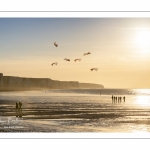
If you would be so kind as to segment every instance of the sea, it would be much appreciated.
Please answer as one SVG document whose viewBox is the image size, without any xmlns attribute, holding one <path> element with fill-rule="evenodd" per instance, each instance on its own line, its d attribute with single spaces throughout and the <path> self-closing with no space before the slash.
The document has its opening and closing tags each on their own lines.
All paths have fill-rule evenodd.
<svg viewBox="0 0 150 150">
<path fill-rule="evenodd" d="M 23 91 L 0 92 L 0 132 L 41 132 L 82 133 L 102 133 L 117 133 L 115 132 L 124 133 L 130 133 L 137 132 L 144 133 L 150 132 L 150 89 L 64 89 L 56 89 L 52 90 Z M 21 114 L 16 117 L 15 112 L 16 102 L 22 102 L 22 110 Z M 112 99 L 112 96 L 117 98 L 116 100 Z M 117 99 L 121 96 L 121 100 Z"/>
</svg>

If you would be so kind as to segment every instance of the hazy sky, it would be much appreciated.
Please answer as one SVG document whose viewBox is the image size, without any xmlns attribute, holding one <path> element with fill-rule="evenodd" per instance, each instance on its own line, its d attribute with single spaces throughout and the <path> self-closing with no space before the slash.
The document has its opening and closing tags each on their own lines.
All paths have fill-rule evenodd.
<svg viewBox="0 0 150 150">
<path fill-rule="evenodd" d="M 123 18 L 125 19 L 113 18 L 63 18 L 0 18 L 0 64 L 1 72 L 5 76 L 36 77 L 45 78 L 50 78 L 55 80 L 70 81 L 74 81 L 103 84 L 107 88 L 150 88 L 150 19 L 146 18 Z M 98 68 L 98 72 L 89 70 L 94 67 Z M 81 62 L 73 62 L 77 58 L 82 58 Z M 91 52 L 91 55 L 85 56 L 82 55 L 87 52 Z M 58 66 L 50 66 L 54 62 L 58 62 Z M 58 42 L 58 47 L 54 47 L 54 42 Z M 65 61 L 64 58 L 68 58 L 72 61 L 70 62 Z"/>
</svg>

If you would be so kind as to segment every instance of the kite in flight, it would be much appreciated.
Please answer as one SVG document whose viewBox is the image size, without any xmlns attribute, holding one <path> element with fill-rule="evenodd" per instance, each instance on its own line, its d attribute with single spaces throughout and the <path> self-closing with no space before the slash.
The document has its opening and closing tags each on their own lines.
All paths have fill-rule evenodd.
<svg viewBox="0 0 150 150">
<path fill-rule="evenodd" d="M 82 60 L 80 59 L 76 59 L 74 60 L 76 63 L 77 60 L 80 61 Z"/>
<path fill-rule="evenodd" d="M 93 70 L 97 71 L 99 69 L 97 68 L 92 68 L 89 70 L 93 71 Z"/>
<path fill-rule="evenodd" d="M 63 60 L 69 61 L 71 60 L 66 58 Z"/>
<path fill-rule="evenodd" d="M 84 53 L 84 55 L 83 56 L 91 54 L 89 51 L 88 53 Z"/>
<path fill-rule="evenodd" d="M 55 42 L 54 43 L 54 44 L 57 48 L 58 44 Z"/>
<path fill-rule="evenodd" d="M 54 63 L 56 65 L 59 63 L 56 62 L 51 64 L 53 67 Z"/>
</svg>

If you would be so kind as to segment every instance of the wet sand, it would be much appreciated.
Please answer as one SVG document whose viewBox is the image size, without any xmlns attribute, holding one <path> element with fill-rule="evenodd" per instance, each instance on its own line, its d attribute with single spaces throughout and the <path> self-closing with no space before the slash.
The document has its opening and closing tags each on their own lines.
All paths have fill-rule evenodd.
<svg viewBox="0 0 150 150">
<path fill-rule="evenodd" d="M 66 93 L 61 94 L 55 93 L 56 95 L 49 93 L 45 94 L 45 92 L 39 93 L 32 92 L 28 93 L 15 93 L 1 95 L 0 102 L 0 132 L 128 132 L 141 131 L 150 132 L 150 112 L 149 114 L 150 107 L 149 105 L 143 106 L 141 104 L 137 105 L 136 102 L 136 97 L 132 96 L 131 99 L 127 98 L 126 103 L 112 103 L 111 96 L 107 96 L 79 95 L 73 96 L 65 94 Z M 15 113 L 15 102 L 22 102 L 22 113 Z M 22 117 L 15 117 L 20 116 Z"/>
<path fill-rule="evenodd" d="M 23 105 L 22 112 L 18 113 L 15 112 L 15 106 L 13 101 L 5 103 L 1 101 L 0 112 L 0 132 L 69 132 L 105 132 L 113 132 L 110 126 L 110 129 L 106 128 L 107 124 L 103 125 L 100 125 L 100 127 L 96 129 L 96 130 L 92 128 L 91 123 L 96 124 L 98 119 L 101 122 L 106 122 L 106 120 L 113 120 L 112 127 L 115 130 L 113 131 L 122 132 L 117 129 L 117 124 L 122 124 L 126 125 L 128 124 L 147 125 L 147 127 L 150 123 L 150 117 L 146 115 L 147 111 L 145 110 L 139 109 L 134 110 L 126 109 L 113 109 L 105 109 L 101 108 L 97 108 L 93 106 L 88 108 L 86 106 L 79 109 L 79 105 L 84 105 L 80 103 L 79 103 L 77 108 L 76 105 L 78 104 L 72 104 L 64 103 L 59 104 L 55 103 L 50 103 L 45 106 L 47 107 L 43 106 L 46 104 L 36 103 L 23 103 Z M 127 117 L 131 115 L 130 113 L 132 113 L 132 118 L 134 116 L 138 118 L 140 117 L 141 115 L 142 119 L 133 119 L 126 120 L 122 121 L 118 120 L 120 118 Z M 124 132 L 130 131 L 125 129 L 124 128 Z M 8 124 L 8 119 L 12 120 Z M 16 117 L 16 115 L 20 116 L 22 117 Z M 146 117 L 144 120 L 143 117 L 145 116 Z M 21 119 L 21 122 L 17 121 Z M 87 124 L 89 128 L 86 128 Z M 129 114 L 126 113 L 128 112 Z"/>
</svg>

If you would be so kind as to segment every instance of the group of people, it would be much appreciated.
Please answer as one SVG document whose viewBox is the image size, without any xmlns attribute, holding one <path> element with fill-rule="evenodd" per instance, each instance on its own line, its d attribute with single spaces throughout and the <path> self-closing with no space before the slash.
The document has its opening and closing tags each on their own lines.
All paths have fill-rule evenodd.
<svg viewBox="0 0 150 150">
<path fill-rule="evenodd" d="M 112 102 L 117 103 L 117 99 L 119 104 L 119 102 L 122 102 L 122 98 L 123 98 L 124 103 L 125 101 L 125 96 L 123 97 L 119 97 L 115 96 L 112 95 Z"/>
</svg>

